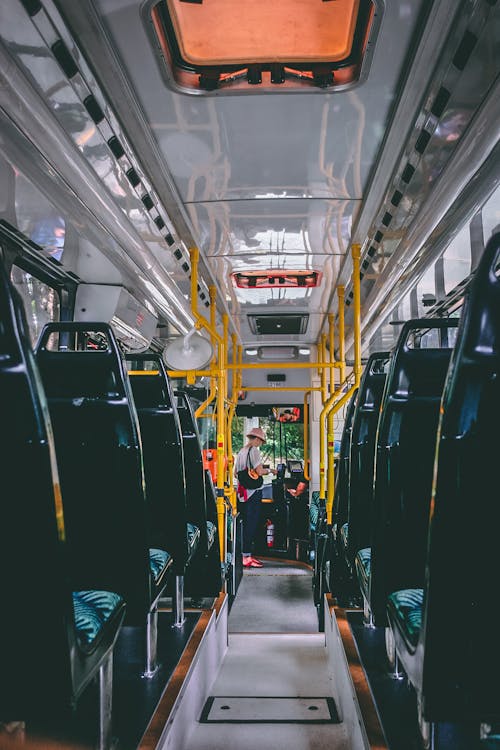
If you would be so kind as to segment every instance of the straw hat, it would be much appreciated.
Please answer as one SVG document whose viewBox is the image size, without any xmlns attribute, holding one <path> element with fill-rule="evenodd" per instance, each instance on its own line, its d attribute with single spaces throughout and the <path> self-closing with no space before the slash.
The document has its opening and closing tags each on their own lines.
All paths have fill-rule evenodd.
<svg viewBox="0 0 500 750">
<path fill-rule="evenodd" d="M 264 431 L 259 427 L 255 427 L 250 430 L 250 432 L 245 436 L 248 438 L 260 438 L 263 442 L 264 444 L 266 441 L 266 437 Z"/>
</svg>

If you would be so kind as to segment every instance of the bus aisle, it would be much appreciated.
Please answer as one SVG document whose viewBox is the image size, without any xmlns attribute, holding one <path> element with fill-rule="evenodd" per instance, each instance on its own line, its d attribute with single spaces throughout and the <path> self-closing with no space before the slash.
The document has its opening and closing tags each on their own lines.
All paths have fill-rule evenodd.
<svg viewBox="0 0 500 750">
<path fill-rule="evenodd" d="M 230 744 L 241 750 L 259 747 L 286 747 L 290 750 L 299 750 L 329 747 L 333 750 L 347 750 L 350 746 L 345 726 L 338 719 L 335 696 L 334 675 L 329 667 L 324 634 L 318 633 L 317 618 L 311 595 L 311 569 L 303 563 L 264 558 L 264 568 L 245 571 L 238 593 L 228 619 L 228 649 L 199 721 L 194 724 L 187 742 L 187 750 L 215 750 Z"/>
</svg>

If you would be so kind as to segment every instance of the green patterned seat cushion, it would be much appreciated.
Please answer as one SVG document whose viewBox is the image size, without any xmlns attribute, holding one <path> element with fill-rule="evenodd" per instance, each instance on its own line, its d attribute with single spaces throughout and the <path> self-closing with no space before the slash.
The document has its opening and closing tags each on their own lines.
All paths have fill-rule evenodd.
<svg viewBox="0 0 500 750">
<path fill-rule="evenodd" d="M 191 550 L 196 547 L 200 534 L 199 528 L 193 524 L 187 522 L 187 536 L 188 544 Z"/>
<path fill-rule="evenodd" d="M 153 549 L 155 548 L 149 550 L 150 566 L 151 573 L 155 582 L 157 582 L 164 570 L 168 565 L 171 559 L 170 554 L 164 550 L 160 549 Z"/>
<path fill-rule="evenodd" d="M 315 531 L 318 521 L 320 508 L 319 499 L 319 491 L 313 491 L 311 497 L 309 509 L 309 513 L 310 527 L 311 531 Z"/>
<path fill-rule="evenodd" d="M 424 594 L 423 589 L 406 589 L 393 592 L 388 599 L 388 608 L 391 618 L 401 632 L 407 643 L 413 649 L 416 647 L 422 625 L 422 616 L 423 600 Z"/>
<path fill-rule="evenodd" d="M 479 743 L 479 747 L 483 750 L 499 750 L 500 746 L 500 724 L 494 723 L 490 724 L 491 728 L 486 738 L 485 738 Z"/>
<path fill-rule="evenodd" d="M 347 549 L 348 544 L 349 530 L 349 525 L 348 523 L 344 523 L 341 528 L 340 532 L 341 542 L 343 546 L 344 549 Z"/>
<path fill-rule="evenodd" d="M 89 590 L 90 591 L 78 591 L 72 593 L 74 617 L 78 641 L 81 647 L 88 651 L 95 645 L 102 630 L 105 625 L 123 604 L 123 598 L 114 592 Z"/>
<path fill-rule="evenodd" d="M 214 541 L 216 533 L 216 526 L 213 522 L 209 521 L 207 521 L 207 537 L 208 547 L 210 548 L 212 545 Z"/>
<path fill-rule="evenodd" d="M 371 570 L 371 548 L 363 548 L 357 552 L 355 559 L 355 565 L 358 581 L 363 594 L 364 594 L 366 599 L 368 599 L 369 585 Z"/>
</svg>

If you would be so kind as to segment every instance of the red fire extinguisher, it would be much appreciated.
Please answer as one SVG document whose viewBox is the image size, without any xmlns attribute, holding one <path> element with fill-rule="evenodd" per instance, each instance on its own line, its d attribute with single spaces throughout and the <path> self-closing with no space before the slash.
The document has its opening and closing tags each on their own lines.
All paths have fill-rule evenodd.
<svg viewBox="0 0 500 750">
<path fill-rule="evenodd" d="M 266 534 L 267 546 L 270 548 L 274 547 L 274 524 L 271 519 L 267 519 L 266 524 Z"/>
</svg>

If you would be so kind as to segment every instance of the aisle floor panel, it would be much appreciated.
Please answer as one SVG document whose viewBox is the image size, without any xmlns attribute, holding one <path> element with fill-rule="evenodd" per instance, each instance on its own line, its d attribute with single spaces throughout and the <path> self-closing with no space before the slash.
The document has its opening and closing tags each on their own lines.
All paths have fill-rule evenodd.
<svg viewBox="0 0 500 750">
<path fill-rule="evenodd" d="M 312 569 L 300 563 L 294 564 L 279 560 L 269 560 L 263 559 L 264 567 L 245 571 L 229 617 L 229 632 L 292 633 L 318 633 L 318 620 L 312 597 Z"/>
<path fill-rule="evenodd" d="M 201 719 L 205 723 L 261 723 L 266 722 L 305 723 L 339 723 L 338 715 L 332 698 L 320 697 L 309 697 L 231 696 L 210 696 L 205 705 Z"/>
<path fill-rule="evenodd" d="M 228 745 L 238 750 L 253 750 L 257 747 L 293 750 L 349 750 L 350 744 L 343 723 L 333 723 L 331 718 L 337 711 L 334 701 L 334 676 L 328 669 L 325 635 L 318 632 L 318 622 L 312 596 L 311 570 L 300 564 L 267 561 L 265 568 L 245 572 L 229 617 L 229 647 L 209 695 L 225 699 L 220 705 L 232 705 L 232 699 L 246 699 L 251 705 L 252 721 L 241 714 L 239 721 L 202 723 L 207 714 L 201 714 L 190 735 L 186 750 L 218 750 Z M 297 714 L 289 713 L 286 721 L 275 712 L 272 717 L 269 708 L 278 709 L 273 699 L 287 699 L 288 710 L 294 699 L 310 699 L 320 697 L 325 701 L 330 718 L 324 723 L 297 720 Z M 221 708 L 219 715 L 229 710 Z"/>
</svg>

